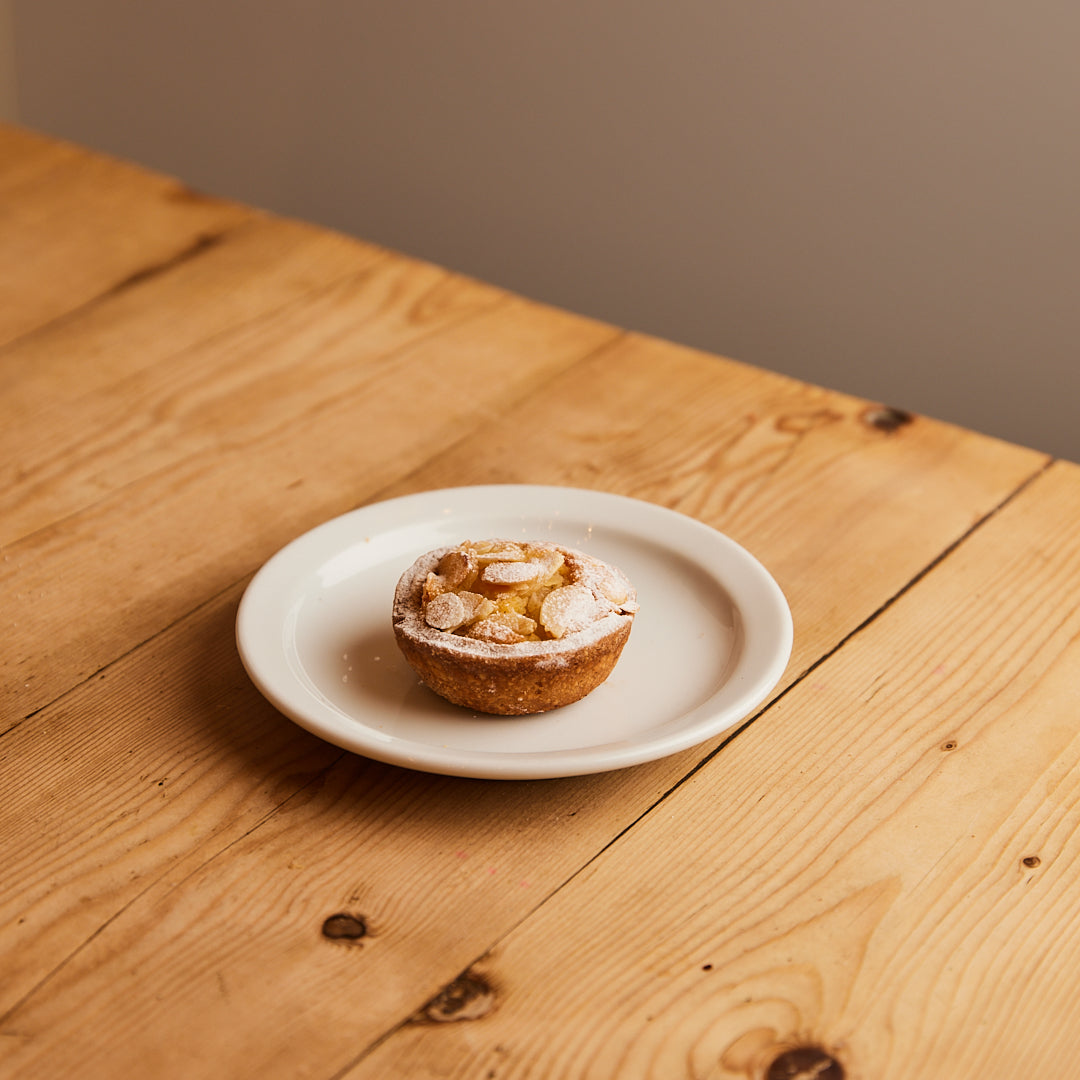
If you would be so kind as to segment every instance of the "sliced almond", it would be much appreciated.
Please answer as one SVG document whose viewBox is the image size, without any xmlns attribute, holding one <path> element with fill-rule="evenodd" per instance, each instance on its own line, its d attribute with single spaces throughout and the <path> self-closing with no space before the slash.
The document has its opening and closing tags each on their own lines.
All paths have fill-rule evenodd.
<svg viewBox="0 0 1080 1080">
<path fill-rule="evenodd" d="M 606 568 L 597 582 L 598 591 L 615 605 L 620 605 L 627 600 L 629 593 L 629 586 L 613 572 Z"/>
<path fill-rule="evenodd" d="M 493 602 L 479 594 L 468 591 L 465 591 L 457 594 L 465 605 L 466 613 L 465 623 L 473 622 L 491 615 L 496 610 Z"/>
<path fill-rule="evenodd" d="M 425 621 L 431 626 L 437 629 L 447 631 L 455 629 L 465 623 L 467 616 L 466 608 L 460 596 L 452 592 L 446 592 L 434 597 L 424 608 Z"/>
<path fill-rule="evenodd" d="M 433 572 L 429 572 L 425 581 L 422 592 L 422 597 L 425 605 L 436 597 L 448 591 L 444 579 L 440 576 Z"/>
<path fill-rule="evenodd" d="M 522 561 L 520 562 L 494 562 L 485 566 L 480 575 L 480 580 L 488 584 L 499 586 L 508 586 L 525 585 L 536 580 L 541 570 L 541 565 L 532 562 Z"/>
<path fill-rule="evenodd" d="M 492 546 L 482 551 L 478 546 L 473 554 L 477 564 L 482 567 L 494 562 L 522 562 L 527 558 L 523 549 L 516 544 L 509 542 L 497 543 L 497 546 Z"/>
<path fill-rule="evenodd" d="M 449 588 L 458 589 L 465 583 L 469 576 L 476 568 L 475 563 L 468 552 L 458 549 L 447 552 L 438 563 L 437 571 Z"/>
<path fill-rule="evenodd" d="M 540 624 L 551 637 L 557 639 L 582 629 L 594 622 L 602 612 L 601 606 L 589 588 L 579 584 L 572 584 L 551 591 L 544 599 L 540 612 Z"/>
<path fill-rule="evenodd" d="M 500 621 L 496 615 L 481 620 L 473 624 L 467 632 L 466 636 L 478 640 L 502 644 L 515 644 L 525 640 L 525 636 L 517 633 L 511 627 Z"/>
<path fill-rule="evenodd" d="M 522 636 L 527 637 L 535 633 L 537 626 L 536 621 L 524 615 L 513 612 L 502 612 L 490 617 L 503 623 Z"/>
</svg>

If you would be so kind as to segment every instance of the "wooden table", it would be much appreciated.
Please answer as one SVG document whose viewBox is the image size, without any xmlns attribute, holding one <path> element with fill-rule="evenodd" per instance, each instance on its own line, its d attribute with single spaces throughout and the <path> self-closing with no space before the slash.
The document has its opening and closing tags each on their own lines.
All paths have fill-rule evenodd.
<svg viewBox="0 0 1080 1080">
<path fill-rule="evenodd" d="M 4 635 L 0 761 L 0 1076 L 15 1077 L 609 1078 L 1003 1078 L 1073 1075 L 1080 1043 L 1080 474 L 1071 463 L 540 305 L 390 251 L 193 192 L 173 180 L 17 129 L 0 133 L 0 546 Z M 232 637 L 238 601 L 253 572 L 283 544 L 331 516 L 397 494 L 483 482 L 544 483 L 619 492 L 687 513 L 735 538 L 772 570 L 792 606 L 796 644 L 786 674 L 764 708 L 736 734 L 633 769 L 576 778 L 501 783 L 422 774 L 364 759 L 321 741 L 274 711 L 244 675 Z"/>
</svg>

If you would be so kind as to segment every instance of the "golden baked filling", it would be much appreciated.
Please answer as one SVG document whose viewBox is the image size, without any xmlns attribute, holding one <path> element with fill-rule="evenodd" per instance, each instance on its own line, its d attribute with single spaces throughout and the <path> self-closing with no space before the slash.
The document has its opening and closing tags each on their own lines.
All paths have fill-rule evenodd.
<svg viewBox="0 0 1080 1080">
<path fill-rule="evenodd" d="M 434 571 L 428 573 L 422 589 L 423 618 L 427 625 L 448 634 L 500 644 L 561 639 L 586 627 L 614 611 L 636 611 L 628 582 L 607 565 L 546 543 L 487 540 L 467 541 L 442 555 Z"/>
</svg>

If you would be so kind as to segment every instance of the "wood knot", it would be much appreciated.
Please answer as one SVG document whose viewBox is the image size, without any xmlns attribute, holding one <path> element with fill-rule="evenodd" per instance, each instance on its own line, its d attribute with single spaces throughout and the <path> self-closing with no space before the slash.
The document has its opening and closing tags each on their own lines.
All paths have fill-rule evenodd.
<svg viewBox="0 0 1080 1080">
<path fill-rule="evenodd" d="M 350 942 L 357 941 L 367 935 L 368 931 L 365 920 L 360 916 L 344 913 L 337 913 L 325 919 L 322 925 L 321 932 L 328 939 Z"/>
<path fill-rule="evenodd" d="M 416 1023 L 432 1022 L 439 1023 L 478 1019 L 490 1013 L 495 1005 L 495 992 L 487 979 L 472 971 L 467 971 L 445 987 L 416 1013 L 412 1019 Z"/>
<path fill-rule="evenodd" d="M 1031 855 L 1023 858 L 1021 861 L 1024 866 L 1028 868 L 1036 868 L 1041 865 L 1041 860 L 1039 856 L 1035 855 Z"/>
<path fill-rule="evenodd" d="M 765 1075 L 765 1080 L 844 1080 L 845 1072 L 840 1063 L 828 1053 L 819 1047 L 807 1046 L 799 1046 L 788 1050 L 779 1055 L 770 1065 Z"/>
<path fill-rule="evenodd" d="M 874 429 L 888 433 L 894 432 L 901 427 L 913 422 L 914 416 L 909 412 L 891 407 L 874 405 L 867 408 L 862 412 L 862 421 Z"/>
<path fill-rule="evenodd" d="M 941 750 L 947 752 L 957 749 L 959 743 L 954 739 L 949 739 L 941 744 Z"/>
</svg>

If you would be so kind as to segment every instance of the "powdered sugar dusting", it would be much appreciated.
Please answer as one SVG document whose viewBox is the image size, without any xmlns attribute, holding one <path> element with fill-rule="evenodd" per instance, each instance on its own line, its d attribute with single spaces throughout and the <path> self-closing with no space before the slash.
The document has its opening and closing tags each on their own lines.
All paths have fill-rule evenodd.
<svg viewBox="0 0 1080 1080">
<path fill-rule="evenodd" d="M 599 601 L 591 589 L 580 583 L 574 583 L 552 591 L 544 600 L 540 614 L 541 623 L 553 637 L 560 638 L 584 629 L 610 610 L 610 605 Z"/>
<path fill-rule="evenodd" d="M 486 566 L 481 574 L 481 580 L 493 584 L 501 585 L 523 583 L 534 580 L 542 569 L 538 564 L 527 562 L 495 562 Z"/>
<path fill-rule="evenodd" d="M 446 547 L 424 554 L 402 575 L 395 592 L 392 621 L 408 636 L 443 653 L 487 658 L 516 657 L 544 657 L 544 666 L 559 666 L 566 663 L 566 656 L 624 629 L 637 607 L 633 588 L 621 572 L 593 557 L 571 549 L 559 547 L 571 571 L 571 584 L 549 594 L 545 603 L 563 591 L 579 598 L 565 601 L 570 617 L 563 637 L 537 641 L 521 641 L 510 644 L 455 635 L 426 624 L 423 617 L 422 594 L 424 581 L 446 554 L 457 549 Z M 625 603 L 617 605 L 608 595 L 613 582 L 626 588 Z M 498 566 L 529 565 L 506 563 L 487 566 L 484 573 Z"/>
<path fill-rule="evenodd" d="M 634 591 L 627 578 L 616 568 L 582 553 L 570 551 L 566 561 L 569 568 L 572 582 L 580 584 L 589 589 L 595 597 L 609 601 L 612 605 L 621 606 L 628 602 L 633 602 Z"/>
<path fill-rule="evenodd" d="M 459 626 L 466 620 L 466 606 L 456 593 L 445 593 L 436 597 L 427 605 L 425 618 L 428 624 L 442 631 L 451 630 Z"/>
</svg>

